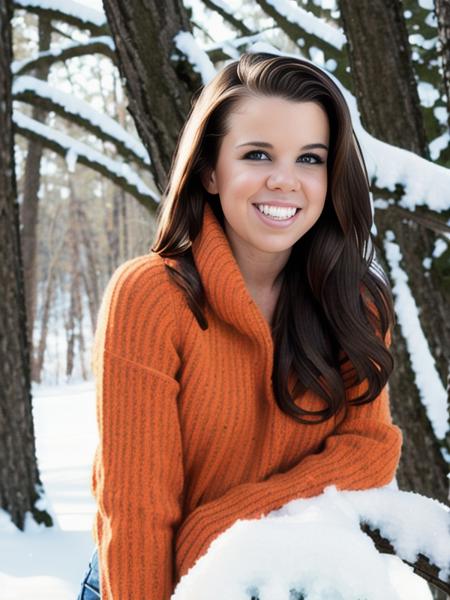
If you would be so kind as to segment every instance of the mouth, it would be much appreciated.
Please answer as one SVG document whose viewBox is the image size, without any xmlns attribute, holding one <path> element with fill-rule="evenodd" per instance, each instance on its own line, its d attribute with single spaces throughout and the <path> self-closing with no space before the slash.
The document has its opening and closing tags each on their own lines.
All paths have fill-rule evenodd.
<svg viewBox="0 0 450 600">
<path fill-rule="evenodd" d="M 286 205 L 281 206 L 277 205 L 269 204 L 252 204 L 255 208 L 260 214 L 269 219 L 276 221 L 290 221 L 301 209 L 298 207 L 291 205 L 290 206 Z"/>
<path fill-rule="evenodd" d="M 295 222 L 302 209 L 293 206 L 287 207 L 276 207 L 273 205 L 263 205 L 253 204 L 256 215 L 258 219 L 268 226 L 281 228 L 288 227 L 294 222 Z"/>
</svg>

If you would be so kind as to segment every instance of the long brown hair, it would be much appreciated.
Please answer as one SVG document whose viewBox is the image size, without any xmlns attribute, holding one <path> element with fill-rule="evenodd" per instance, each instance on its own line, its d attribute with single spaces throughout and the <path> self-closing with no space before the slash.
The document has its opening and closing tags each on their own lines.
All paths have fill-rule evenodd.
<svg viewBox="0 0 450 600">
<path fill-rule="evenodd" d="M 350 401 L 356 404 L 371 402 L 379 395 L 393 369 L 393 358 L 385 342 L 395 321 L 392 295 L 386 275 L 374 260 L 374 247 L 371 232 L 372 219 L 367 172 L 358 142 L 353 131 L 348 107 L 338 87 L 325 72 L 305 59 L 261 53 L 244 53 L 239 59 L 226 65 L 194 98 L 192 108 L 178 140 L 158 218 L 158 227 L 152 251 L 173 260 L 166 266 L 171 276 L 184 292 L 188 303 L 200 326 L 206 330 L 207 324 L 204 314 L 205 298 L 200 277 L 193 260 L 191 245 L 201 228 L 204 205 L 208 201 L 223 227 L 223 214 L 216 197 L 209 194 L 202 185 L 201 176 L 205 169 L 214 168 L 222 138 L 227 132 L 227 118 L 238 102 L 250 94 L 280 97 L 297 102 L 313 101 L 319 103 L 327 113 L 330 127 L 330 145 L 327 164 L 328 188 L 323 212 L 312 228 L 295 243 L 283 271 L 282 286 L 273 317 L 272 333 L 274 342 L 273 388 L 277 403 L 284 412 L 303 423 L 316 423 L 326 421 L 344 407 L 347 389 L 368 380 L 364 392 Z M 309 388 L 325 401 L 325 409 L 313 412 L 300 408 L 293 399 L 304 393 Z M 288 376 L 295 374 L 296 385 L 291 394 L 288 388 Z"/>
</svg>

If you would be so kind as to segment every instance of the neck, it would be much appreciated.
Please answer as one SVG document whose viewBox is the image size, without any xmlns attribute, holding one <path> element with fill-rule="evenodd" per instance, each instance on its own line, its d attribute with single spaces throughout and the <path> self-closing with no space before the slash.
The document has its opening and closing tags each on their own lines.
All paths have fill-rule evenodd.
<svg viewBox="0 0 450 600">
<path fill-rule="evenodd" d="M 233 254 L 241 272 L 247 288 L 250 292 L 252 296 L 264 293 L 271 293 L 279 289 L 280 281 L 278 277 L 289 259 L 291 249 L 290 248 L 283 252 L 271 253 L 261 251 L 243 244 L 241 239 L 237 244 L 232 235 L 227 235 Z"/>
</svg>

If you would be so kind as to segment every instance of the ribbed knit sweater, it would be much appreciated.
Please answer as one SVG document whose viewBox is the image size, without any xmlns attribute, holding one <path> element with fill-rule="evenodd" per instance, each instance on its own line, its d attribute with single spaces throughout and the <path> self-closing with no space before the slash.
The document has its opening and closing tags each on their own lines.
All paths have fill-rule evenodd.
<svg viewBox="0 0 450 600">
<path fill-rule="evenodd" d="M 349 407 L 345 419 L 334 418 L 320 425 L 300 424 L 279 409 L 272 388 L 273 342 L 269 325 L 248 291 L 225 234 L 209 205 L 205 205 L 202 229 L 192 245 L 193 256 L 206 293 L 208 330 L 201 330 L 181 291 L 169 278 L 163 262 L 168 261 L 155 253 L 130 260 L 116 270 L 105 291 L 99 315 L 92 362 L 96 377 L 97 413 L 100 439 L 93 464 L 92 487 L 98 505 L 92 533 L 98 546 L 102 600 L 169 600 L 177 582 L 207 550 L 212 541 L 238 519 L 258 518 L 292 500 L 318 495 L 331 483 L 340 489 L 357 490 L 385 485 L 394 477 L 400 456 L 402 433 L 391 421 L 387 385 L 373 403 Z M 309 391 L 297 403 L 311 410 L 322 407 L 323 400 Z M 348 391 L 348 399 L 357 396 L 363 384 Z"/>
</svg>

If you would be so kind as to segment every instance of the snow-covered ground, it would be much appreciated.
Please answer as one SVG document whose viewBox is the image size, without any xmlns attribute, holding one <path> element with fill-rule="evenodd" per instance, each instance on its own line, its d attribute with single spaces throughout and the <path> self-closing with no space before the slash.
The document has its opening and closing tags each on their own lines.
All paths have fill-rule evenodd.
<svg viewBox="0 0 450 600">
<path fill-rule="evenodd" d="M 0 511 L 0 600 L 75 600 L 93 548 L 91 529 L 95 507 L 90 491 L 90 472 L 97 440 L 95 413 L 95 390 L 93 382 L 52 386 L 44 385 L 34 387 L 34 414 L 38 461 L 42 479 L 46 491 L 48 507 L 55 520 L 55 528 L 38 527 L 29 520 L 24 534 L 13 527 L 5 513 Z M 352 577 L 361 570 L 354 563 L 354 543 L 365 544 L 366 558 L 360 566 L 370 573 L 375 563 L 369 564 L 375 558 L 382 573 L 386 567 L 386 580 L 399 593 L 391 597 L 412 600 L 430 600 L 431 596 L 423 580 L 417 577 L 396 557 L 374 558 L 369 541 L 362 540 L 348 520 L 350 505 L 343 505 L 345 492 L 341 501 L 332 491 L 319 498 L 316 506 L 310 506 L 312 501 L 303 501 L 305 508 L 300 516 L 294 514 L 295 501 L 281 510 L 287 519 L 290 513 L 295 519 L 289 523 L 269 516 L 258 523 L 241 521 L 215 541 L 207 555 L 200 560 L 178 589 L 175 598 L 202 598 L 201 589 L 209 589 L 220 575 L 225 590 L 242 580 L 244 566 L 248 577 L 258 568 L 261 547 L 265 546 L 266 558 L 272 566 L 270 586 L 279 585 L 290 576 L 286 570 L 292 561 L 281 560 L 283 543 L 293 544 L 292 525 L 311 527 L 317 533 L 326 526 L 327 531 L 334 527 L 341 528 L 337 540 L 342 542 L 343 524 L 353 541 L 345 545 L 347 554 L 351 551 Z M 443 529 L 438 522 L 428 521 L 428 529 L 434 530 L 435 540 L 441 540 L 439 553 L 449 555 L 447 542 L 438 532 Z M 359 508 L 367 512 L 373 504 L 383 507 L 383 501 L 372 502 L 376 494 L 385 494 L 383 490 L 372 490 L 368 506 Z M 406 547 L 412 547 L 415 543 L 407 526 Z M 328 501 L 333 508 L 333 523 L 329 522 Z M 281 598 L 280 589 L 274 596 L 262 594 L 261 598 Z M 271 540 L 271 544 L 261 544 L 261 535 Z M 335 518 L 339 506 L 344 511 L 339 519 Z M 236 572 L 237 578 L 230 578 L 231 572 Z M 343 570 L 339 569 L 338 579 L 342 577 Z M 287 527 L 280 537 L 280 528 Z M 405 537 L 398 543 L 405 545 Z M 242 554 L 243 542 L 247 550 Z M 237 555 L 235 541 L 240 549 Z M 303 552 L 299 546 L 294 552 Z M 227 597 L 218 593 L 217 598 Z"/>
<path fill-rule="evenodd" d="M 33 407 L 38 460 L 42 481 L 46 491 L 49 508 L 55 520 L 55 528 L 38 528 L 28 521 L 25 534 L 12 527 L 4 512 L 0 511 L 0 600 L 76 600 L 81 580 L 88 563 L 94 543 L 90 533 L 96 504 L 90 492 L 90 471 L 97 440 L 95 416 L 94 382 L 86 383 L 35 387 L 33 391 Z"/>
</svg>

